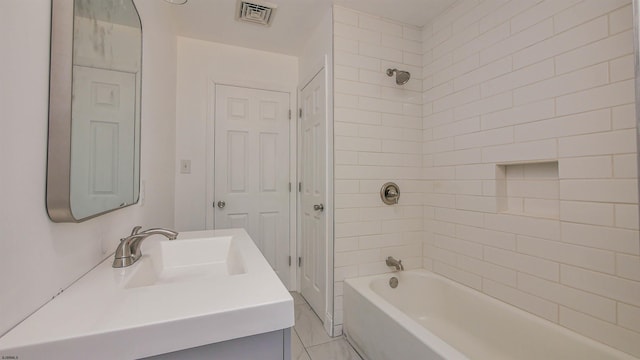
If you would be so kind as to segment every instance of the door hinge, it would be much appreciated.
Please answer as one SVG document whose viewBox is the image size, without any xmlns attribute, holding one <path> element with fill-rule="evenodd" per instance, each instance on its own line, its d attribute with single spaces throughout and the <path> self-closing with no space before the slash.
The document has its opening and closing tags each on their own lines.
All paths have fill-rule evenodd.
<svg viewBox="0 0 640 360">
<path fill-rule="evenodd" d="M 290 181 L 289 183 L 289 191 L 290 193 L 292 189 L 292 185 Z"/>
<path fill-rule="evenodd" d="M 290 119 L 291 121 L 292 116 L 292 112 L 290 108 L 288 114 L 289 121 Z"/>
<path fill-rule="evenodd" d="M 299 182 L 298 187 L 298 192 L 301 192 L 302 188 L 302 184 L 303 183 Z"/>
<path fill-rule="evenodd" d="M 298 267 L 301 267 L 302 259 L 301 257 L 298 257 Z"/>
<path fill-rule="evenodd" d="M 302 109 L 303 108 L 299 108 L 299 118 L 302 118 L 302 113 L 303 115 Z"/>
<path fill-rule="evenodd" d="M 290 267 L 292 263 L 292 258 L 290 255 L 288 258 L 288 263 Z"/>
</svg>

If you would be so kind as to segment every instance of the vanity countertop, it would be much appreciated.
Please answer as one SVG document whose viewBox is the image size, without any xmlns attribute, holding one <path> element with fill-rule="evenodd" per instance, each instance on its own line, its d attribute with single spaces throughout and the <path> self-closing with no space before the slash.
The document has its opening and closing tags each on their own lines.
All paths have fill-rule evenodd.
<svg viewBox="0 0 640 360">
<path fill-rule="evenodd" d="M 127 285 L 145 261 L 145 244 L 142 249 L 143 257 L 129 268 L 112 269 L 112 256 L 105 260 L 59 295 L 0 338 L 0 356 L 21 359 L 59 358 L 124 359 L 135 359 L 288 328 L 294 325 L 293 299 L 247 233 L 241 229 L 230 229 L 181 233 L 175 241 L 196 239 L 231 237 L 243 259 L 245 273 L 228 276 L 208 276 L 158 285 L 132 287 Z"/>
</svg>

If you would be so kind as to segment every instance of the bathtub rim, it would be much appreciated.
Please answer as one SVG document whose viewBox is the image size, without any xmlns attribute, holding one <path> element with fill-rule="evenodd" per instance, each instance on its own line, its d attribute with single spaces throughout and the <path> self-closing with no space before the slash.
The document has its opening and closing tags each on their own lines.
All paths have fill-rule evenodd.
<svg viewBox="0 0 640 360">
<path fill-rule="evenodd" d="M 421 325 L 408 315 L 384 299 L 371 288 L 370 284 L 373 279 L 387 279 L 392 276 L 398 276 L 399 272 L 388 273 L 345 279 L 344 283 L 379 309 L 388 316 L 395 320 L 407 325 L 405 329 L 427 346 L 431 347 L 434 351 L 445 358 L 469 359 L 467 356 Z M 640 358 L 606 344 L 600 342 L 585 335 L 576 332 L 559 324 L 543 318 L 471 287 L 467 286 L 441 275 L 425 269 L 414 269 L 401 272 L 403 274 L 435 278 L 463 292 L 476 296 L 480 295 L 491 304 L 503 307 L 506 311 L 524 316 L 526 320 L 531 321 L 542 326 L 553 326 L 564 335 L 580 341 L 585 341 L 593 346 L 622 360 L 640 360 Z M 345 321 L 344 331 L 348 334 L 348 327 Z"/>
<path fill-rule="evenodd" d="M 372 280 L 385 278 L 397 275 L 397 271 L 393 273 L 388 273 L 361 277 L 345 279 L 345 284 L 350 287 L 367 301 L 371 303 L 392 319 L 402 323 L 402 327 L 417 339 L 444 359 L 451 359 L 470 360 L 467 356 L 427 329 L 418 323 L 399 309 L 388 302 L 379 295 L 373 291 L 369 285 Z M 433 273 L 420 269 L 404 271 L 406 273 L 424 273 L 433 274 Z M 343 327 L 348 340 L 349 340 L 349 330 L 346 320 Z M 360 354 L 365 354 L 358 344 L 354 344 L 358 349 Z"/>
</svg>

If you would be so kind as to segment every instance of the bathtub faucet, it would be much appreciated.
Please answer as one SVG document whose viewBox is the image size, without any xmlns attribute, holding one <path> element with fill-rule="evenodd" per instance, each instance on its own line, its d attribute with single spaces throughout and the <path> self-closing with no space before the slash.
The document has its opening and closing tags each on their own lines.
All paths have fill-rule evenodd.
<svg viewBox="0 0 640 360">
<path fill-rule="evenodd" d="M 392 257 L 393 256 L 388 256 L 386 260 L 386 265 L 390 267 L 392 267 L 392 266 L 396 268 L 396 271 L 400 270 L 404 270 L 404 266 L 402 265 L 401 260 L 398 260 Z"/>
</svg>

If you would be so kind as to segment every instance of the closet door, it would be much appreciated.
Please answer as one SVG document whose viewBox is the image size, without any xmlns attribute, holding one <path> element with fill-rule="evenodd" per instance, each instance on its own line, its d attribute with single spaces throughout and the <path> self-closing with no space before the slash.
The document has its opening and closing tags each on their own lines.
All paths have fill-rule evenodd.
<svg viewBox="0 0 640 360">
<path fill-rule="evenodd" d="M 289 170 L 289 93 L 220 85 L 216 85 L 214 180 L 215 198 L 214 225 L 216 229 L 233 228 L 245 228 L 287 288 L 290 277 L 289 272 Z"/>
<path fill-rule="evenodd" d="M 301 135 L 300 144 L 302 151 L 300 164 L 301 168 L 300 230 L 300 275 L 301 293 L 321 319 L 325 317 L 326 287 L 326 237 L 327 219 L 325 211 L 326 199 L 326 127 L 325 70 L 316 75 L 302 90 L 302 111 L 300 131 Z"/>
</svg>

